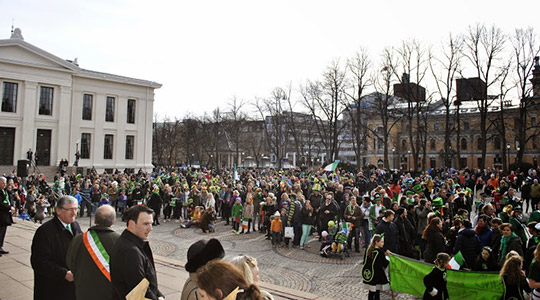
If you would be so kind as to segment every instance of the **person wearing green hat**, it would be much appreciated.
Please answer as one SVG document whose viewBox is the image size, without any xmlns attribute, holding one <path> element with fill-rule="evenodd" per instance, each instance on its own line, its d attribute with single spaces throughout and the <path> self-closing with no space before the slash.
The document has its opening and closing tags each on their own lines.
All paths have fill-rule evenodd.
<svg viewBox="0 0 540 300">
<path fill-rule="evenodd" d="M 376 194 L 373 203 L 374 204 L 370 206 L 369 211 L 369 221 L 371 228 L 371 232 L 375 231 L 376 228 L 379 223 L 381 218 L 382 218 L 382 215 L 386 209 L 382 204 L 382 200 L 379 194 Z"/>
</svg>

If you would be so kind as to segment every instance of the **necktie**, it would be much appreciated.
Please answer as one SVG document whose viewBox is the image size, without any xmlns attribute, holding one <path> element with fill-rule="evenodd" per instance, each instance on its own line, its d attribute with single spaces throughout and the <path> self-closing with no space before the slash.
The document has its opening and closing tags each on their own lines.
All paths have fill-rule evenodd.
<svg viewBox="0 0 540 300">
<path fill-rule="evenodd" d="M 72 225 L 68 224 L 67 223 L 66 228 L 71 235 L 73 235 L 71 228 L 71 226 Z"/>
</svg>

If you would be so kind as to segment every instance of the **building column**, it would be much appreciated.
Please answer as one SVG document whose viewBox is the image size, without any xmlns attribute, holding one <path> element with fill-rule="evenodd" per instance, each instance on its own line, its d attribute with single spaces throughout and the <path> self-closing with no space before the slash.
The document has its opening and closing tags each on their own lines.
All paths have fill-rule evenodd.
<svg viewBox="0 0 540 300">
<path fill-rule="evenodd" d="M 19 149 L 19 156 L 15 155 L 15 161 L 26 158 L 26 153 L 30 147 L 35 154 L 36 150 L 36 137 L 35 120 L 37 113 L 37 103 L 38 99 L 37 90 L 38 86 L 36 82 L 29 81 L 25 81 L 23 86 L 24 86 L 21 97 L 19 97 L 20 104 L 18 104 L 18 108 L 21 108 L 22 124 L 20 131 L 15 133 L 16 136 L 14 153 L 17 153 L 16 144 L 21 145 Z M 20 137 L 20 141 L 16 140 Z"/>
<path fill-rule="evenodd" d="M 75 148 L 75 144 L 70 136 L 71 128 L 72 93 L 72 86 L 60 86 L 60 91 L 58 107 L 58 125 L 57 134 L 52 136 L 51 145 L 51 161 L 52 165 L 58 165 L 60 159 L 64 158 L 71 162 L 74 160 Z M 54 142 L 54 136 L 57 136 L 57 142 Z"/>
</svg>

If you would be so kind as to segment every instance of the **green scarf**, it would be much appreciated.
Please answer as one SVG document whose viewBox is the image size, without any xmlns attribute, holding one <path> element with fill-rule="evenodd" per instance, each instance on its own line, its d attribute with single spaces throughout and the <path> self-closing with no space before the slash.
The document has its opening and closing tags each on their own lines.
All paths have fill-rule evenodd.
<svg viewBox="0 0 540 300">
<path fill-rule="evenodd" d="M 512 234 L 507 237 L 503 235 L 501 239 L 500 252 L 500 257 L 503 258 L 507 255 L 507 247 L 510 240 L 517 237 L 517 236 L 514 232 L 510 233 Z"/>
</svg>

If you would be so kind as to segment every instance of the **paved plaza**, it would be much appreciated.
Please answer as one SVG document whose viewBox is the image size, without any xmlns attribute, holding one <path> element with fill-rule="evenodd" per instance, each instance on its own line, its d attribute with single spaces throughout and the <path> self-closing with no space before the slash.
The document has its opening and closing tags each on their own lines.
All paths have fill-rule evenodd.
<svg viewBox="0 0 540 300">
<path fill-rule="evenodd" d="M 218 222 L 216 233 L 205 234 L 198 228 L 183 229 L 174 221 L 155 226 L 149 240 L 156 260 L 160 288 L 169 299 L 180 299 L 180 292 L 187 275 L 183 267 L 186 262 L 186 253 L 191 244 L 201 239 L 218 238 L 222 243 L 226 252 L 226 260 L 240 254 L 247 254 L 257 258 L 261 269 L 262 288 L 268 290 L 279 299 L 367 299 L 367 291 L 362 287 L 360 275 L 361 264 L 363 253 L 352 252 L 350 257 L 345 257 L 342 261 L 338 258 L 323 258 L 318 253 L 320 243 L 311 237 L 309 244 L 310 248 L 303 250 L 296 248 L 272 248 L 270 242 L 260 233 L 234 234 L 229 226 L 225 226 L 223 222 Z M 32 299 L 33 275 L 29 260 L 31 240 L 34 232 L 39 225 L 32 222 L 17 220 L 17 224 L 8 228 L 5 247 L 11 253 L 0 258 L 0 299 Z M 82 229 L 86 230 L 89 225 L 89 218 L 78 218 Z M 395 292 L 394 299 L 415 299 L 415 297 Z M 125 223 L 119 221 L 113 228 L 120 233 L 125 227 Z M 384 292 L 381 299 L 392 299 L 390 292 Z"/>
</svg>

